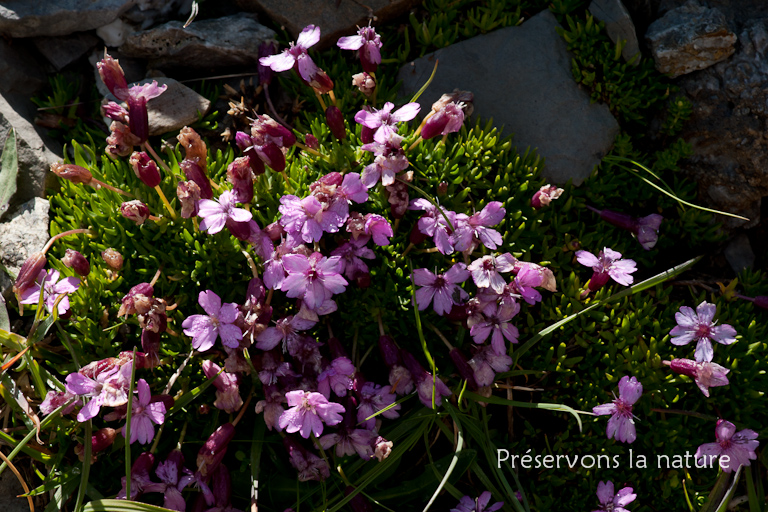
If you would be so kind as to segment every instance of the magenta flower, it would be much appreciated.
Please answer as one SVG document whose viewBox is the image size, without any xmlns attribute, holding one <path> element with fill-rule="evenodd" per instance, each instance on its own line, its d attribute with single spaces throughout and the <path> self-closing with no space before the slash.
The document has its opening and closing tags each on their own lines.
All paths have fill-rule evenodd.
<svg viewBox="0 0 768 512">
<path fill-rule="evenodd" d="M 357 50 L 363 69 L 366 73 L 376 73 L 377 65 L 381 63 L 381 56 L 380 51 L 382 44 L 379 36 L 373 27 L 363 27 L 358 29 L 358 35 L 343 37 L 338 40 L 337 45 L 339 48 L 347 50 Z"/>
<path fill-rule="evenodd" d="M 311 432 L 316 437 L 321 436 L 323 429 L 323 422 L 330 426 L 338 424 L 343 419 L 341 415 L 346 410 L 341 404 L 329 402 L 321 393 L 296 390 L 286 393 L 287 404 L 290 408 L 282 414 L 279 420 L 279 426 L 289 433 L 299 432 L 302 437 L 309 438 Z"/>
<path fill-rule="evenodd" d="M 465 116 L 463 108 L 464 104 L 460 102 L 449 102 L 434 114 L 428 117 L 421 132 L 421 137 L 426 140 L 430 139 L 438 135 L 445 135 L 459 131 L 464 121 Z"/>
<path fill-rule="evenodd" d="M 492 497 L 491 491 L 484 491 L 477 499 L 473 499 L 468 496 L 463 496 L 455 508 L 451 509 L 450 512 L 494 512 L 502 508 L 504 502 L 497 502 L 490 506 L 488 505 Z"/>
<path fill-rule="evenodd" d="M 319 253 L 314 253 L 309 257 L 299 254 L 289 254 L 282 258 L 283 265 L 288 274 L 282 284 L 281 290 L 285 291 L 288 298 L 301 298 L 308 308 L 315 310 L 323 305 L 326 300 L 330 300 L 333 295 L 344 292 L 348 283 L 339 273 L 341 265 L 339 256 L 333 256 L 329 258 L 324 257 Z"/>
<path fill-rule="evenodd" d="M 415 291 L 415 298 L 419 310 L 425 310 L 434 300 L 433 307 L 434 311 L 441 316 L 449 312 L 453 306 L 466 300 L 468 295 L 458 284 L 467 280 L 470 275 L 464 263 L 456 263 L 444 274 L 436 275 L 426 269 L 414 269 L 413 274 L 414 285 L 422 287 Z"/>
<path fill-rule="evenodd" d="M 290 316 L 277 320 L 275 327 L 267 327 L 257 338 L 256 348 L 266 351 L 273 349 L 282 343 L 284 352 L 287 348 L 288 342 L 299 336 L 298 332 L 308 330 L 315 326 L 317 322 L 313 319 L 306 318 L 300 314 Z"/>
<path fill-rule="evenodd" d="M 43 415 L 48 415 L 58 408 L 64 406 L 61 412 L 62 415 L 66 415 L 73 411 L 76 406 L 82 404 L 81 400 L 76 400 L 76 395 L 66 390 L 62 391 L 48 391 L 45 398 L 38 408 Z"/>
<path fill-rule="evenodd" d="M 202 352 L 209 350 L 213 345 L 218 337 L 221 337 L 222 343 L 225 347 L 235 348 L 239 347 L 239 342 L 242 338 L 242 332 L 234 323 L 237 317 L 238 311 L 237 305 L 233 303 L 222 304 L 220 297 L 210 290 L 199 293 L 198 302 L 208 315 L 192 315 L 185 319 L 182 324 L 184 334 L 193 338 L 192 344 L 194 348 Z"/>
<path fill-rule="evenodd" d="M 331 252 L 331 256 L 339 256 L 341 264 L 340 270 L 348 280 L 352 280 L 361 275 L 368 274 L 369 270 L 368 266 L 363 262 L 361 258 L 370 259 L 374 259 L 375 255 L 373 251 L 364 245 L 359 243 L 360 239 L 356 241 L 345 242 Z"/>
<path fill-rule="evenodd" d="M 422 210 L 426 212 L 418 221 L 417 226 L 420 232 L 425 235 L 432 237 L 436 247 L 444 255 L 451 254 L 454 250 L 453 244 L 449 232 L 450 227 L 447 221 L 455 227 L 456 219 L 456 213 L 442 208 L 439 209 L 428 200 L 419 198 L 412 201 L 408 208 L 411 210 Z"/>
<path fill-rule="evenodd" d="M 481 211 L 469 216 L 462 214 L 456 214 L 456 230 L 452 237 L 455 249 L 460 252 L 471 252 L 481 243 L 489 249 L 494 250 L 502 243 L 502 237 L 498 231 L 489 228 L 500 223 L 504 218 L 506 211 L 498 201 L 491 201 Z"/>
<path fill-rule="evenodd" d="M 43 298 L 46 308 L 49 313 L 53 313 L 53 307 L 59 295 L 73 293 L 78 289 L 80 283 L 79 279 L 72 277 L 65 278 L 59 281 L 60 274 L 57 270 L 49 269 L 48 271 L 42 270 L 38 273 L 35 282 L 21 293 L 21 304 L 37 304 L 39 301 L 41 285 L 43 288 Z M 66 295 L 59 303 L 57 309 L 59 315 L 65 314 L 70 308 L 68 297 Z"/>
<path fill-rule="evenodd" d="M 370 430 L 364 429 L 354 429 L 350 430 L 341 430 L 336 433 L 326 435 L 319 439 L 322 449 L 327 450 L 335 445 L 336 447 L 335 451 L 337 456 L 341 457 L 357 453 L 362 459 L 367 460 L 371 459 L 374 455 L 374 451 L 373 444 L 377 437 L 376 433 Z"/>
<path fill-rule="evenodd" d="M 674 359 L 672 362 L 664 361 L 664 364 L 669 365 L 671 370 L 676 373 L 686 375 L 692 378 L 705 396 L 709 398 L 709 388 L 728 385 L 729 381 L 726 376 L 730 370 L 711 362 L 699 362 L 688 359 Z"/>
<path fill-rule="evenodd" d="M 318 69 L 316 65 L 307 53 L 308 49 L 319 41 L 321 33 L 320 28 L 313 25 L 309 25 L 302 30 L 295 44 L 291 42 L 289 48 L 278 54 L 260 58 L 259 63 L 263 66 L 271 68 L 274 72 L 281 72 L 289 70 L 295 66 L 302 79 L 307 82 L 311 82 Z"/>
<path fill-rule="evenodd" d="M 550 204 L 554 200 L 558 199 L 564 191 L 563 189 L 552 185 L 544 185 L 533 196 L 531 199 L 531 206 L 537 210 Z"/>
<path fill-rule="evenodd" d="M 252 219 L 252 215 L 249 211 L 236 207 L 236 196 L 230 191 L 226 191 L 221 194 L 217 201 L 206 199 L 199 200 L 198 205 L 199 210 L 198 215 L 204 219 L 200 224 L 200 229 L 209 233 L 207 234 L 214 234 L 220 232 L 224 227 L 229 219 L 235 222 L 248 222 Z"/>
<path fill-rule="evenodd" d="M 385 246 L 389 245 L 389 237 L 393 237 L 393 229 L 389 222 L 385 218 L 380 215 L 374 214 L 367 214 L 365 218 L 365 227 L 364 225 L 365 234 L 372 237 L 375 244 L 379 246 Z"/>
<path fill-rule="evenodd" d="M 67 376 L 65 389 L 71 394 L 92 398 L 77 414 L 77 421 L 83 422 L 96 416 L 102 406 L 117 407 L 128 403 L 128 394 L 132 363 L 128 363 L 121 366 L 115 365 L 108 369 L 100 372 L 93 377 L 86 376 L 81 373 L 73 373 Z"/>
<path fill-rule="evenodd" d="M 630 215 L 609 210 L 598 210 L 590 206 L 586 207 L 600 215 L 603 220 L 613 225 L 631 232 L 635 235 L 638 241 L 645 250 L 650 250 L 655 246 L 658 240 L 658 232 L 660 225 L 663 220 L 662 216 L 658 214 L 651 214 L 647 216 L 637 218 Z"/>
<path fill-rule="evenodd" d="M 353 389 L 353 380 L 356 369 L 351 360 L 346 357 L 337 357 L 331 363 L 317 378 L 317 390 L 328 399 L 330 398 L 331 389 L 337 396 L 342 397 L 347 395 L 347 391 Z"/>
<path fill-rule="evenodd" d="M 205 360 L 202 365 L 204 374 L 210 379 L 214 379 L 213 384 L 216 389 L 216 399 L 214 403 L 215 407 L 228 413 L 232 413 L 240 409 L 243 404 L 239 391 L 238 378 L 236 374 L 228 373 L 211 361 Z"/>
<path fill-rule="evenodd" d="M 598 483 L 597 496 L 600 503 L 600 508 L 592 512 L 628 512 L 628 510 L 624 507 L 636 499 L 636 494 L 633 493 L 633 488 L 629 487 L 625 487 L 620 490 L 614 495 L 614 485 L 612 481 L 602 482 Z"/>
<path fill-rule="evenodd" d="M 513 362 L 512 358 L 505 353 L 500 354 L 496 354 L 492 348 L 488 346 L 484 346 L 467 362 L 472 369 L 475 381 L 479 387 L 489 386 L 494 382 L 496 373 L 505 372 L 510 370 L 510 366 Z"/>
<path fill-rule="evenodd" d="M 470 333 L 473 338 L 474 343 L 479 344 L 483 343 L 491 335 L 491 345 L 496 355 L 503 355 L 507 353 L 507 348 L 504 341 L 506 339 L 513 344 L 518 342 L 519 330 L 509 322 L 520 312 L 520 306 L 516 304 L 508 306 L 500 306 L 494 302 L 486 306 L 482 311 L 482 316 L 483 320 L 473 324 L 470 329 Z"/>
<path fill-rule="evenodd" d="M 643 386 L 635 377 L 623 376 L 618 385 L 619 391 L 619 398 L 615 399 L 612 403 L 600 405 L 593 408 L 594 415 L 612 415 L 608 422 L 606 434 L 609 439 L 614 438 L 621 442 L 633 443 L 636 438 L 636 431 L 632 412 L 633 404 L 642 396 Z"/>
<path fill-rule="evenodd" d="M 401 145 L 403 138 L 392 131 L 389 138 L 385 143 L 381 143 L 374 141 L 364 144 L 361 149 L 365 151 L 372 152 L 375 156 L 374 162 L 366 166 L 363 171 L 361 178 L 362 183 L 368 188 L 372 188 L 381 180 L 382 185 L 386 186 L 390 186 L 394 184 L 397 173 L 406 169 L 409 164 Z M 367 130 L 364 126 L 363 130 Z"/>
<path fill-rule="evenodd" d="M 155 471 L 156 476 L 161 480 L 161 483 L 153 483 L 145 484 L 143 491 L 147 493 L 155 492 L 164 494 L 164 508 L 181 512 L 185 512 L 186 508 L 186 504 L 181 492 L 184 488 L 195 480 L 191 471 L 184 466 L 184 458 L 180 450 L 173 450 L 169 455 L 165 462 L 160 463 Z"/>
<path fill-rule="evenodd" d="M 360 387 L 359 396 L 359 403 L 357 413 L 357 419 L 359 424 L 364 428 L 371 430 L 375 428 L 377 418 L 382 417 L 389 419 L 394 419 L 399 417 L 400 404 L 389 407 L 396 402 L 396 396 L 388 385 L 383 386 L 377 385 L 372 382 L 367 382 Z M 385 411 L 374 417 L 370 417 L 380 411 Z"/>
<path fill-rule="evenodd" d="M 490 255 L 484 256 L 472 262 L 467 268 L 471 273 L 473 280 L 478 288 L 489 288 L 499 295 L 503 292 L 506 282 L 499 272 L 507 273 L 514 270 L 517 261 L 509 252 L 498 256 Z"/>
<path fill-rule="evenodd" d="M 147 444 L 153 440 L 155 434 L 155 430 L 153 424 L 160 425 L 164 423 L 166 408 L 162 401 L 155 402 L 151 402 L 151 395 L 149 386 L 144 379 L 139 379 L 137 383 L 138 399 L 134 399 L 132 403 L 131 430 L 130 443 L 132 444 L 137 440 L 142 444 Z M 126 434 L 126 426 L 123 426 L 122 431 L 124 438 Z"/>
<path fill-rule="evenodd" d="M 736 433 L 736 426 L 732 423 L 719 418 L 716 428 L 716 436 L 717 442 L 700 445 L 695 454 L 697 461 L 709 466 L 714 457 L 720 457 L 719 463 L 724 472 L 731 472 L 741 466 L 750 466 L 750 460 L 756 460 L 757 456 L 755 452 L 759 445 L 757 440 L 758 434 L 750 429 L 745 429 Z"/>
<path fill-rule="evenodd" d="M 394 104 L 390 102 L 386 102 L 382 109 L 373 111 L 363 110 L 359 111 L 355 116 L 355 121 L 372 130 L 376 130 L 374 134 L 374 140 L 381 144 L 385 144 L 389 141 L 391 136 L 397 133 L 396 128 L 396 123 L 413 120 L 421 109 L 419 103 L 408 103 L 393 113 Z"/>
<path fill-rule="evenodd" d="M 629 259 L 623 260 L 621 254 L 606 247 L 597 257 L 587 251 L 581 250 L 576 252 L 577 261 L 582 264 L 593 269 L 593 273 L 588 286 L 590 291 L 597 291 L 607 284 L 609 278 L 624 286 L 630 286 L 633 282 L 633 278 L 630 274 L 636 272 L 636 261 Z"/>
<path fill-rule="evenodd" d="M 713 320 L 716 312 L 716 306 L 705 301 L 697 306 L 696 313 L 690 307 L 682 306 L 679 312 L 674 315 L 678 325 L 670 331 L 671 338 L 670 342 L 676 345 L 685 345 L 695 340 L 697 344 L 695 351 L 695 359 L 699 362 L 707 362 L 712 361 L 713 355 L 712 341 L 727 345 L 736 342 L 736 330 L 728 324 L 717 326 Z"/>
<path fill-rule="evenodd" d="M 314 194 L 301 199 L 293 195 L 285 195 L 280 198 L 281 205 L 278 209 L 282 215 L 279 221 L 289 235 L 298 243 L 310 243 L 319 241 L 322 236 L 323 232 L 335 233 L 344 222 L 343 216 L 333 209 L 326 209 Z"/>
</svg>

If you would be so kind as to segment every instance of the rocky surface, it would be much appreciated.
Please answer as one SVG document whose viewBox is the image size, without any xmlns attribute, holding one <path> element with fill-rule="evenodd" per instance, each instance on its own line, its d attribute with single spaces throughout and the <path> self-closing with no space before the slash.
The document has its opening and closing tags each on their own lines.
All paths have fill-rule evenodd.
<svg viewBox="0 0 768 512">
<path fill-rule="evenodd" d="M 351 35 L 356 32 L 356 27 L 368 25 L 369 20 L 374 20 L 374 26 L 405 13 L 411 8 L 420 3 L 422 0 L 367 0 L 363 2 L 355 0 L 236 0 L 236 4 L 245 11 L 263 13 L 276 22 L 285 27 L 295 40 L 304 27 L 311 24 L 321 27 L 321 39 L 316 48 L 321 49 L 334 45 L 339 37 Z"/>
<path fill-rule="evenodd" d="M 167 85 L 167 90 L 159 97 L 149 100 L 147 105 L 149 120 L 149 136 L 161 135 L 165 133 L 178 130 L 198 120 L 198 113 L 203 115 L 207 113 L 211 105 L 210 101 L 186 86 L 171 78 L 160 77 L 155 79 L 158 83 Z M 152 82 L 151 78 L 140 83 Z"/>
<path fill-rule="evenodd" d="M 29 96 L 46 84 L 46 77 L 39 62 L 35 59 L 27 45 L 22 41 L 13 40 L 9 42 L 0 38 L 0 85 L 0 93 L 17 93 Z"/>
<path fill-rule="evenodd" d="M 729 59 L 705 70 L 680 79 L 679 83 L 694 105 L 693 114 L 680 135 L 692 145 L 694 153 L 685 169 L 699 184 L 701 193 L 717 208 L 741 214 L 753 220 L 747 226 L 755 225 L 760 217 L 760 199 L 768 194 L 768 140 L 765 135 L 768 124 L 768 91 L 765 86 L 768 81 L 768 18 L 750 21 L 739 35 L 739 51 Z M 741 225 L 741 221 L 724 219 L 726 226 Z"/>
<path fill-rule="evenodd" d="M 740 233 L 732 239 L 724 249 L 724 254 L 726 259 L 736 275 L 745 269 L 754 267 L 755 259 L 755 255 L 752 249 L 749 239 L 746 234 Z"/>
<path fill-rule="evenodd" d="M 261 43 L 274 39 L 275 35 L 274 31 L 260 24 L 253 18 L 246 15 L 237 15 L 209 20 L 196 21 L 184 30 L 182 22 L 172 21 L 152 29 L 132 34 L 120 48 L 121 52 L 130 57 L 150 59 L 152 66 L 160 68 L 170 67 L 179 68 L 212 69 L 237 66 L 255 66 L 258 60 L 258 49 Z"/>
<path fill-rule="evenodd" d="M 625 45 L 622 50 L 622 56 L 626 61 L 630 61 L 634 56 L 639 54 L 640 50 L 635 28 L 631 16 L 621 0 L 593 0 L 589 6 L 588 9 L 593 16 L 599 20 L 604 22 L 606 31 L 611 40 L 617 43 L 621 40 L 626 41 Z M 641 56 L 633 62 L 639 63 Z"/>
<path fill-rule="evenodd" d="M 42 249 L 50 237 L 48 233 L 49 223 L 49 201 L 41 198 L 35 198 L 20 206 L 11 219 L 0 224 L 0 261 L 15 277 L 23 264 L 33 253 Z M 0 293 L 5 294 L 14 282 L 5 272 L 0 272 Z"/>
<path fill-rule="evenodd" d="M 53 1 L 39 0 L 4 0 L 0 6 L 0 34 L 16 38 L 69 35 L 75 32 L 94 29 L 113 21 L 135 4 L 135 0 L 57 0 Z"/>
<path fill-rule="evenodd" d="M 34 44 L 37 49 L 51 64 L 58 71 L 64 68 L 68 65 L 76 61 L 88 53 L 99 43 L 99 39 L 91 33 L 85 32 L 79 32 L 68 36 L 52 37 L 40 37 L 33 40 Z"/>
<path fill-rule="evenodd" d="M 10 471 L 5 471 L 0 477 L 0 509 L 4 512 L 29 512 L 29 507 L 27 499 L 16 497 L 20 494 L 24 494 L 24 490 L 15 475 Z"/>
<path fill-rule="evenodd" d="M 505 134 L 514 133 L 513 142 L 521 152 L 528 147 L 535 148 L 546 160 L 543 173 L 551 181 L 561 184 L 571 179 L 578 186 L 590 175 L 594 167 L 612 146 L 619 127 L 606 105 L 590 102 L 589 94 L 576 85 L 571 72 L 571 58 L 562 39 L 556 32 L 557 23 L 550 11 L 543 11 L 520 26 L 506 28 L 452 45 L 404 66 L 397 77 L 404 82 L 400 93 L 407 97 L 416 92 L 426 81 L 433 70 L 435 59 L 440 61 L 434 80 L 419 100 L 425 113 L 439 96 L 456 88 L 472 91 L 475 96 L 474 115 L 484 119 L 493 118 L 496 126 L 503 127 Z"/>
<path fill-rule="evenodd" d="M 696 0 L 691 0 L 683 6 L 671 10 L 650 25 L 645 36 L 659 71 L 675 77 L 706 68 L 726 59 L 735 52 L 736 35 L 730 31 L 725 16 L 720 10 L 699 5 Z"/>
</svg>

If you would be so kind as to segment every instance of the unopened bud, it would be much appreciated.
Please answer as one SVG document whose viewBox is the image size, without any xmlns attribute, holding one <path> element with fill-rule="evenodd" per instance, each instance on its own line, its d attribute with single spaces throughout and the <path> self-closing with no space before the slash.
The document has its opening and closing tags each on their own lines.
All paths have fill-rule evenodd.
<svg viewBox="0 0 768 512">
<path fill-rule="evenodd" d="M 231 219 L 231 217 L 226 219 L 225 225 L 229 231 L 233 236 L 239 240 L 244 241 L 249 239 L 251 234 L 251 221 L 247 222 L 237 222 Z"/>
<path fill-rule="evenodd" d="M 768 296 L 756 296 L 754 299 L 754 304 L 760 308 L 768 310 Z"/>
<path fill-rule="evenodd" d="M 439 183 L 437 190 L 437 195 L 439 196 L 443 196 L 447 193 L 448 189 L 448 183 L 444 181 L 443 181 Z"/>
<path fill-rule="evenodd" d="M 275 222 L 266 226 L 263 230 L 267 235 L 273 242 L 279 241 L 285 233 L 283 226 L 277 222 Z"/>
<path fill-rule="evenodd" d="M 87 259 L 79 252 L 71 249 L 67 249 L 64 256 L 61 261 L 68 267 L 73 269 L 78 275 L 85 277 L 90 273 L 90 265 Z"/>
<path fill-rule="evenodd" d="M 83 183 L 84 184 L 90 184 L 93 178 L 91 172 L 83 167 L 72 164 L 55 163 L 50 166 L 52 172 L 60 178 L 70 181 L 77 184 Z"/>
<path fill-rule="evenodd" d="M 379 339 L 379 347 L 383 360 L 388 367 L 391 367 L 397 364 L 401 361 L 399 350 L 395 343 L 394 339 L 388 335 L 382 335 Z"/>
<path fill-rule="evenodd" d="M 254 195 L 252 171 L 250 165 L 250 159 L 247 155 L 236 159 L 227 167 L 227 181 L 233 185 L 233 191 L 236 201 L 240 203 L 248 203 L 252 201 Z"/>
<path fill-rule="evenodd" d="M 159 185 L 161 181 L 161 176 L 157 164 L 149 156 L 146 152 L 134 152 L 130 157 L 129 161 L 137 177 L 148 187 L 153 188 Z"/>
<path fill-rule="evenodd" d="M 531 206 L 536 209 L 539 209 L 549 205 L 554 200 L 560 197 L 564 190 L 552 185 L 546 185 L 534 194 L 531 200 Z"/>
<path fill-rule="evenodd" d="M 358 288 L 363 289 L 367 289 L 372 284 L 371 276 L 369 272 L 359 273 L 355 276 L 355 280 Z"/>
<path fill-rule="evenodd" d="M 199 210 L 198 203 L 201 197 L 200 187 L 193 181 L 188 181 L 184 182 L 179 182 L 177 186 L 177 196 L 181 205 L 181 218 L 189 218 L 197 216 Z"/>
<path fill-rule="evenodd" d="M 312 78 L 309 84 L 318 94 L 325 94 L 333 90 L 334 86 L 332 79 L 328 76 L 326 72 L 319 68 Z"/>
<path fill-rule="evenodd" d="M 343 116 L 340 110 L 335 106 L 329 106 L 326 110 L 325 114 L 327 123 L 330 130 L 336 139 L 343 140 L 346 138 L 346 130 Z"/>
<path fill-rule="evenodd" d="M 120 270 L 123 265 L 123 256 L 119 252 L 112 248 L 109 248 L 101 253 L 103 259 L 108 266 L 114 270 Z"/>
<path fill-rule="evenodd" d="M 144 143 L 148 139 L 149 133 L 147 102 L 147 98 L 143 96 L 134 97 L 130 95 L 127 101 L 129 112 L 129 124 L 130 132 L 140 141 L 136 145 Z"/>
<path fill-rule="evenodd" d="M 151 214 L 147 205 L 138 200 L 127 201 L 121 204 L 120 211 L 122 216 L 134 222 L 138 225 L 142 225 Z"/>
<path fill-rule="evenodd" d="M 92 437 L 92 453 L 97 453 L 102 451 L 112 445 L 116 437 L 117 431 L 112 428 L 101 428 Z"/>
<path fill-rule="evenodd" d="M 97 63 L 98 72 L 102 80 L 112 94 L 123 102 L 128 98 L 128 87 L 124 72 L 119 64 L 118 60 L 114 59 L 109 55 L 105 53 L 105 57 Z"/>
<path fill-rule="evenodd" d="M 463 353 L 460 352 L 458 348 L 454 348 L 449 351 L 449 356 L 456 366 L 458 372 L 467 382 L 471 389 L 475 390 L 479 389 L 474 377 L 474 372 Z"/>
<path fill-rule="evenodd" d="M 374 134 L 376 130 L 368 127 L 364 125 L 361 125 L 361 140 L 364 144 L 368 144 L 374 142 Z"/>
<path fill-rule="evenodd" d="M 184 173 L 187 179 L 196 183 L 200 190 L 200 197 L 203 199 L 213 199 L 213 193 L 210 183 L 201 166 L 193 160 L 185 159 L 178 165 Z"/>
<path fill-rule="evenodd" d="M 204 478 L 212 474 L 219 465 L 226 453 L 229 442 L 233 439 L 235 432 L 234 426 L 230 423 L 226 423 L 212 433 L 198 452 L 197 461 L 198 471 Z"/>
<path fill-rule="evenodd" d="M 318 139 L 313 135 L 309 133 L 305 135 L 305 145 L 311 149 L 318 151 L 320 146 Z"/>
<path fill-rule="evenodd" d="M 367 97 L 370 97 L 375 89 L 376 84 L 372 76 L 365 72 L 361 72 L 352 76 L 352 85 L 357 88 L 363 94 Z"/>
<path fill-rule="evenodd" d="M 25 261 L 18 274 L 12 290 L 18 297 L 20 295 L 34 284 L 40 273 L 44 268 L 47 262 L 47 260 L 43 252 L 35 252 Z"/>
<path fill-rule="evenodd" d="M 698 374 L 698 369 L 699 365 L 693 360 L 679 358 L 673 360 L 669 363 L 670 369 L 676 373 L 688 376 L 695 379 Z"/>
</svg>

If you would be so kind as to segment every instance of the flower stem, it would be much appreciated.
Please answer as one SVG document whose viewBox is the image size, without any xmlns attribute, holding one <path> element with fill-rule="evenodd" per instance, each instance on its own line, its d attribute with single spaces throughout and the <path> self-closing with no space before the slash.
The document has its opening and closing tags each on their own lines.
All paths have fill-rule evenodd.
<svg viewBox="0 0 768 512">
<path fill-rule="evenodd" d="M 126 491 L 126 500 L 131 501 L 131 496 L 130 490 L 131 484 L 131 467 L 132 463 L 130 438 L 132 409 L 134 387 L 135 371 L 136 367 L 135 363 L 136 347 L 133 347 L 133 355 L 131 363 L 131 377 L 129 383 L 128 401 L 126 415 L 125 448 Z"/>
<path fill-rule="evenodd" d="M 331 100 L 334 106 L 337 106 L 337 101 L 334 93 L 331 89 L 328 93 Z"/>
<path fill-rule="evenodd" d="M 327 108 L 326 105 L 320 94 L 315 90 L 315 94 L 324 112 Z"/>
<path fill-rule="evenodd" d="M 270 111 L 276 120 L 281 124 L 287 128 L 291 130 L 291 127 L 277 112 L 272 102 L 269 92 L 268 84 L 264 84 L 264 91 L 267 102 L 268 107 Z"/>
<path fill-rule="evenodd" d="M 176 219 L 176 215 L 168 200 L 162 191 L 162 190 L 158 184 L 155 189 L 159 196 L 162 202 L 163 202 L 171 217 L 175 221 Z"/>
<path fill-rule="evenodd" d="M 232 423 L 233 426 L 236 426 L 243 416 L 248 407 L 248 406 L 255 391 L 255 386 L 254 386 L 246 399 L 245 403 L 242 405 L 238 414 L 234 421 Z"/>
<path fill-rule="evenodd" d="M 154 150 L 149 143 L 149 141 L 145 141 L 144 146 L 147 150 L 153 157 L 156 161 L 169 175 L 173 176 L 173 173 L 164 161 Z"/>
<path fill-rule="evenodd" d="M 411 151 L 423 140 L 421 136 L 419 134 L 419 137 L 410 145 L 406 151 L 410 152 Z M 419 127 L 419 132 L 421 128 L 422 127 Z"/>
<path fill-rule="evenodd" d="M 90 183 L 92 186 L 97 185 L 100 187 L 116 192 L 127 197 L 135 197 L 129 193 L 108 184 L 96 179 L 97 178 L 92 178 Z"/>
<path fill-rule="evenodd" d="M 72 230 L 69 230 L 58 234 L 52 237 L 45 246 L 41 252 L 44 254 L 48 251 L 55 241 L 65 236 L 83 233 L 87 233 L 91 235 L 96 235 L 93 231 L 89 229 L 76 229 Z"/>
</svg>

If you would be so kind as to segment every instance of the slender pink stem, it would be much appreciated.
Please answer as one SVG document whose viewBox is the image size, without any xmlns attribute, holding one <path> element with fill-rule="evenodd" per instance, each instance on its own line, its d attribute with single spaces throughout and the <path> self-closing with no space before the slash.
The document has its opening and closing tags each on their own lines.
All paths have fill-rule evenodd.
<svg viewBox="0 0 768 512">
<path fill-rule="evenodd" d="M 42 251 L 43 255 L 48 251 L 55 241 L 65 236 L 71 235 L 75 234 L 86 233 L 93 235 L 95 235 L 95 233 L 89 229 L 75 229 L 60 233 L 52 237 L 45 246 Z"/>
</svg>

